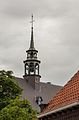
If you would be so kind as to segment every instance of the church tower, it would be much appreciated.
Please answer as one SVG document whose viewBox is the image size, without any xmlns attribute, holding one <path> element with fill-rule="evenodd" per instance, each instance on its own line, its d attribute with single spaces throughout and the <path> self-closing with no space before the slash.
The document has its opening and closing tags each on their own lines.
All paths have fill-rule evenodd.
<svg viewBox="0 0 79 120">
<path fill-rule="evenodd" d="M 38 60 L 37 54 L 38 52 L 35 48 L 34 44 L 33 31 L 33 24 L 34 20 L 33 19 L 33 14 L 32 16 L 31 20 L 32 18 L 31 24 L 32 22 L 31 31 L 31 37 L 30 46 L 28 50 L 26 51 L 27 55 L 27 58 L 24 62 L 23 60 L 24 64 L 24 76 L 23 76 L 25 80 L 26 78 L 26 80 L 32 87 L 36 89 L 37 87 L 37 90 L 39 85 L 38 84 L 40 81 L 41 76 L 39 74 L 39 68 L 40 60 Z"/>
</svg>

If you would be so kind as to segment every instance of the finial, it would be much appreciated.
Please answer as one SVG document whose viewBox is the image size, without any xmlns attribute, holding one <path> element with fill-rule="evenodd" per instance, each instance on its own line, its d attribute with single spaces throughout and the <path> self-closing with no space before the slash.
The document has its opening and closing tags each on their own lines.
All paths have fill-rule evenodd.
<svg viewBox="0 0 79 120">
<path fill-rule="evenodd" d="M 31 40 L 30 45 L 30 49 L 35 49 L 34 46 L 33 33 L 33 24 L 34 22 L 33 15 L 32 13 L 31 20 L 31 25 L 32 23 L 31 32 Z"/>
<path fill-rule="evenodd" d="M 33 18 L 33 13 L 31 17 L 31 22 L 30 23 L 32 24 L 32 28 L 33 28 L 33 24 L 35 21 Z"/>
</svg>

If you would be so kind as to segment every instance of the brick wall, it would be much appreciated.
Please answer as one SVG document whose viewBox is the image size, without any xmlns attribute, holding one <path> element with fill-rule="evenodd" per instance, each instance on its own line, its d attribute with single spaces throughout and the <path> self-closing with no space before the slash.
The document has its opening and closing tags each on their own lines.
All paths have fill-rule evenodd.
<svg viewBox="0 0 79 120">
<path fill-rule="evenodd" d="M 62 111 L 62 112 L 51 115 L 47 116 L 44 117 L 39 119 L 40 120 L 79 120 L 79 108 L 73 108 L 75 109 L 71 109 L 66 111 Z"/>
</svg>

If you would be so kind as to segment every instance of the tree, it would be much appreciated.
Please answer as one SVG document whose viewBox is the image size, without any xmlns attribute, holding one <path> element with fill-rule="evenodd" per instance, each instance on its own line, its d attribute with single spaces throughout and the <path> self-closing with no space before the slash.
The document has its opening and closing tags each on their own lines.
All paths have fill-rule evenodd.
<svg viewBox="0 0 79 120">
<path fill-rule="evenodd" d="M 36 120 L 36 111 L 33 110 L 31 106 L 27 100 L 19 100 L 17 97 L 15 100 L 11 100 L 9 105 L 1 110 L 0 113 L 0 120 Z"/>
<path fill-rule="evenodd" d="M 19 100 L 19 96 L 21 95 L 22 89 L 17 85 L 15 81 L 15 77 L 12 76 L 13 72 L 11 71 L 6 71 L 2 70 L 1 72 L 0 70 L 0 120 L 36 120 L 36 111 L 32 109 L 31 105 L 30 104 L 27 100 Z"/>
<path fill-rule="evenodd" d="M 13 99 L 14 99 L 18 96 L 20 96 L 20 95 L 22 91 L 22 90 L 15 82 L 15 77 L 12 76 L 13 72 L 11 71 L 7 71 L 4 70 L 0 71 L 0 110 L 9 104 L 10 100 Z"/>
</svg>

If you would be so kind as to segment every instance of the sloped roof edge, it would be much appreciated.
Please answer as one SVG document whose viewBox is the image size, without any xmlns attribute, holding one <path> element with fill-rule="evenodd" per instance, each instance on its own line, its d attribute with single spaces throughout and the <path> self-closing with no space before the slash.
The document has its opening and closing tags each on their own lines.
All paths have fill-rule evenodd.
<svg viewBox="0 0 79 120">
<path fill-rule="evenodd" d="M 52 114 L 66 109 L 69 108 L 79 105 L 79 101 L 76 102 L 71 104 L 70 104 L 66 106 L 61 107 L 55 110 L 50 111 L 46 113 L 38 115 L 37 118 L 39 118 Z"/>
</svg>

